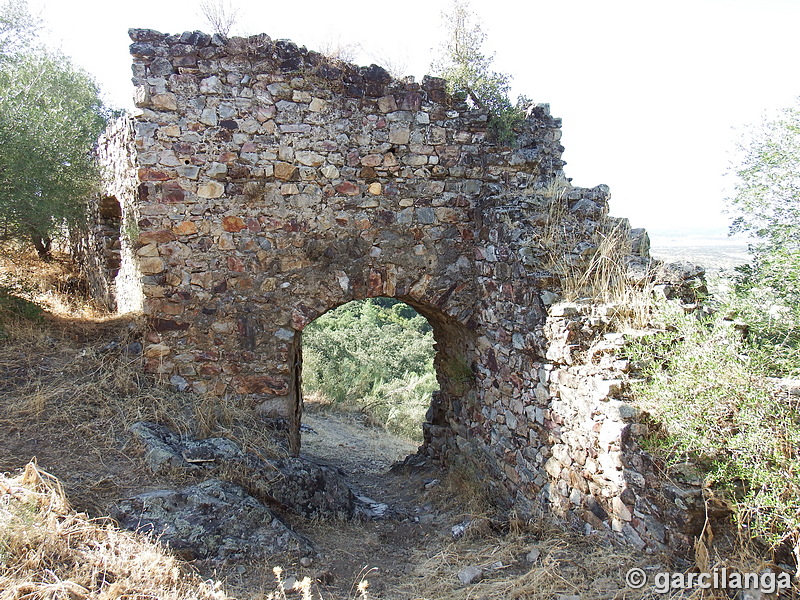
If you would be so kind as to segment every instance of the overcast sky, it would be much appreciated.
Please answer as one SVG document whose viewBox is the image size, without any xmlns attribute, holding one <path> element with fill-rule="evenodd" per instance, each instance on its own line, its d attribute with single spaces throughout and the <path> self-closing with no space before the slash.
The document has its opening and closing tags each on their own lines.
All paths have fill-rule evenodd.
<svg viewBox="0 0 800 600">
<path fill-rule="evenodd" d="M 726 171 L 739 135 L 734 129 L 759 120 L 764 110 L 789 105 L 800 92 L 799 0 L 557 0 L 521 4 L 517 0 L 472 0 L 471 5 L 488 37 L 487 50 L 494 51 L 496 69 L 513 75 L 513 92 L 550 105 L 553 114 L 563 119 L 566 172 L 575 185 L 590 187 L 604 182 L 612 188 L 611 212 L 653 232 L 713 228 L 725 233 L 728 219 L 722 214 Z M 440 15 L 450 0 L 406 0 L 386 3 L 379 0 L 279 2 L 232 0 L 241 10 L 236 34 L 268 33 L 273 39 L 288 38 L 311 49 L 338 44 L 358 44 L 361 49 L 357 63 L 391 63 L 420 78 L 425 74 L 442 36 Z M 28 0 L 46 22 L 49 38 L 98 80 L 113 106 L 132 106 L 127 28 L 140 27 L 171 33 L 210 28 L 200 15 L 197 0 L 142 0 L 113 4 L 105 0 Z"/>
</svg>

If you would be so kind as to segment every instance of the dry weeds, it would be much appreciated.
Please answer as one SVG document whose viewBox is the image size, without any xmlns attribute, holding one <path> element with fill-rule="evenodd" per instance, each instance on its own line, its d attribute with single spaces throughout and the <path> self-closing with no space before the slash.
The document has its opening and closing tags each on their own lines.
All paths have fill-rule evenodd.
<svg viewBox="0 0 800 600">
<path fill-rule="evenodd" d="M 646 326 L 653 307 L 652 293 L 629 279 L 627 262 L 631 253 L 631 249 L 627 226 L 622 220 L 610 218 L 601 220 L 595 227 L 586 231 L 585 222 L 570 212 L 567 194 L 573 188 L 567 179 L 557 178 L 542 187 L 531 188 L 530 193 L 538 197 L 543 211 L 542 225 L 538 232 L 522 243 L 541 257 L 543 269 L 557 276 L 562 298 L 567 301 L 588 300 L 597 303 L 609 303 L 620 307 L 619 315 L 615 319 L 621 328 L 640 328 Z"/>
<path fill-rule="evenodd" d="M 201 397 L 179 392 L 143 373 L 138 345 L 147 332 L 141 316 L 117 317 L 84 302 L 84 309 L 66 313 L 47 312 L 43 319 L 32 321 L 6 314 L 2 315 L 2 352 L 0 356 L 0 424 L 5 452 L 0 457 L 0 468 L 9 471 L 20 468 L 35 456 L 63 479 L 71 497 L 78 499 L 82 510 L 104 515 L 108 504 L 127 489 L 155 484 L 136 458 L 137 450 L 127 429 L 137 420 L 162 423 L 182 434 L 206 438 L 211 435 L 229 437 L 246 449 L 267 457 L 282 453 L 253 411 L 234 397 Z M 43 297 L 57 298 L 48 307 L 80 304 L 79 300 L 62 300 L 60 292 L 40 282 L 20 293 L 38 301 Z M 60 281 L 69 278 L 69 263 L 55 261 L 41 264 L 47 281 Z M 28 264 L 22 259 L 16 262 L 0 264 L 16 281 L 31 275 Z M 17 266 L 24 271 L 10 271 Z"/>
<path fill-rule="evenodd" d="M 29 463 L 21 474 L 13 477 L 0 474 L 0 600 L 115 599 L 141 599 L 180 600 L 188 598 L 222 600 L 229 598 L 219 582 L 204 581 L 159 545 L 132 533 L 119 530 L 108 520 L 93 520 L 71 509 L 61 485 L 56 478 Z"/>
<path fill-rule="evenodd" d="M 41 261 L 36 253 L 31 250 L 7 244 L 0 245 L 0 287 L 13 289 L 17 294 L 42 307 L 49 313 L 58 317 L 77 320 L 88 319 L 94 321 L 101 320 L 110 317 L 102 306 L 90 298 L 88 286 L 67 254 L 55 252 L 51 261 Z"/>
<path fill-rule="evenodd" d="M 521 532 L 469 541 L 465 543 L 454 542 L 420 558 L 419 566 L 411 575 L 408 587 L 412 597 L 421 600 L 455 600 L 474 599 L 497 600 L 550 600 L 565 596 L 577 596 L 582 600 L 592 600 L 624 598 L 632 600 L 645 597 L 653 593 L 650 589 L 632 590 L 626 586 L 624 576 L 628 569 L 635 567 L 654 569 L 654 557 L 645 556 L 628 548 L 616 548 L 601 540 L 567 533 L 559 528 L 539 533 Z M 458 581 L 457 573 L 469 566 L 480 566 L 485 576 L 476 584 L 465 586 Z M 538 556 L 532 563 L 527 558 L 533 550 Z"/>
</svg>

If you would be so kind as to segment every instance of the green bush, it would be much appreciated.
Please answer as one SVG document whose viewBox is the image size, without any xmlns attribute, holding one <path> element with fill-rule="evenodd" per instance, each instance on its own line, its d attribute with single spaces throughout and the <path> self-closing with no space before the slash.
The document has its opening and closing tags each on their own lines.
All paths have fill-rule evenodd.
<svg viewBox="0 0 800 600">
<path fill-rule="evenodd" d="M 753 537 L 775 546 L 787 541 L 796 544 L 800 538 L 800 455 L 800 414 L 797 402 L 786 401 L 775 393 L 774 383 L 768 376 L 796 373 L 799 361 L 796 336 L 783 337 L 779 332 L 797 331 L 797 325 L 786 312 L 782 319 L 765 317 L 751 298 L 738 297 L 729 305 L 721 306 L 713 316 L 685 315 L 679 307 L 667 304 L 659 315 L 666 327 L 664 332 L 628 346 L 628 353 L 643 379 L 634 389 L 638 403 L 664 425 L 664 433 L 651 441 L 650 450 L 668 462 L 677 463 L 688 459 L 702 469 L 710 486 L 727 493 L 735 508 L 739 524 Z M 778 356 L 786 357 L 784 361 L 773 361 Z"/>
<path fill-rule="evenodd" d="M 306 327 L 303 333 L 303 391 L 306 396 L 319 392 L 340 406 L 353 407 L 366 411 L 396 434 L 419 440 L 421 435 L 420 424 L 430 403 L 430 394 L 438 388 L 433 368 L 433 336 L 429 323 L 409 306 L 396 300 L 380 298 L 349 303 L 325 314 Z"/>
</svg>

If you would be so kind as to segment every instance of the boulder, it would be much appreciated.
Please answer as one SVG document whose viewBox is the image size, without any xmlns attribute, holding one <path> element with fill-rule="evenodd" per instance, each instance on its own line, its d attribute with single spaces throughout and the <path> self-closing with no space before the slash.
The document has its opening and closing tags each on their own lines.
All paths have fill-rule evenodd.
<svg viewBox="0 0 800 600">
<path fill-rule="evenodd" d="M 337 470 L 327 466 L 317 464 L 307 459 L 299 458 L 286 458 L 270 462 L 279 471 L 279 478 L 274 478 L 269 489 L 270 497 L 288 509 L 307 518 L 324 518 L 332 516 L 339 518 L 348 518 L 354 514 L 356 498 Z"/>
<path fill-rule="evenodd" d="M 292 531 L 269 509 L 238 485 L 216 479 L 209 479 L 199 484 L 176 490 L 160 490 L 144 493 L 121 501 L 114 515 L 121 526 L 127 529 L 143 532 L 163 541 L 185 559 L 208 559 L 223 562 L 248 558 L 262 558 L 276 553 L 297 550 L 305 553 L 311 549 L 311 543 Z"/>
</svg>

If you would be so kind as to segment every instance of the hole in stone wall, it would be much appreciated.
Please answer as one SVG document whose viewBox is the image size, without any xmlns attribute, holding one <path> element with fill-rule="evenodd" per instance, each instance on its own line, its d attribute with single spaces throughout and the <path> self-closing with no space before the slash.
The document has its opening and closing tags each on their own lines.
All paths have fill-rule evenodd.
<svg viewBox="0 0 800 600">
<path fill-rule="evenodd" d="M 428 320 L 407 304 L 395 299 L 381 297 L 348 303 L 326 313 L 307 326 L 303 332 L 302 388 L 304 401 L 302 448 L 304 453 L 343 463 L 336 465 L 348 471 L 370 467 L 384 471 L 395 462 L 415 452 L 423 440 L 422 424 L 430 406 L 432 393 L 439 389 L 433 362 L 435 352 L 432 328 Z"/>
<path fill-rule="evenodd" d="M 100 237 L 102 245 L 102 253 L 105 260 L 107 274 L 105 275 L 109 281 L 114 279 L 117 275 L 121 264 L 121 243 L 120 239 L 121 231 L 122 209 L 120 204 L 115 196 L 107 196 L 100 199 L 98 211 L 99 217 Z"/>
</svg>

